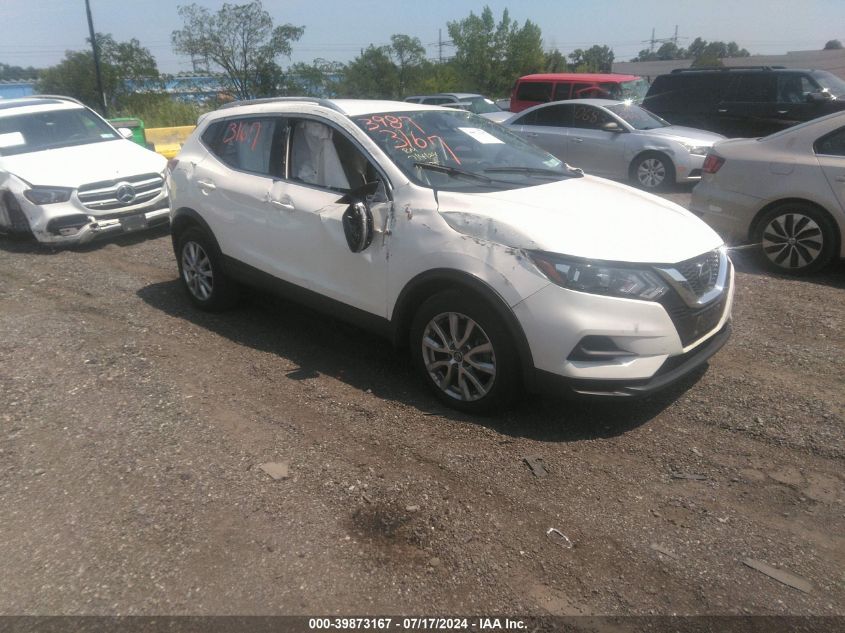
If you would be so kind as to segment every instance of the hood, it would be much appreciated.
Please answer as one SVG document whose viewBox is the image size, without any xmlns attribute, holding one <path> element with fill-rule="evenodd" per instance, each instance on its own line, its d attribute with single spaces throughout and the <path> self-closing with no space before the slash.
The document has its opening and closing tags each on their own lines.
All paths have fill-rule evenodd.
<svg viewBox="0 0 845 633">
<path fill-rule="evenodd" d="M 539 250 L 583 258 L 636 263 L 677 263 L 722 246 L 723 241 L 712 229 L 694 215 L 674 203 L 618 183 L 590 176 L 584 176 L 538 186 L 491 193 L 438 192 L 439 212 L 456 231 L 516 248 Z"/>
<path fill-rule="evenodd" d="M 671 138 L 680 142 L 692 143 L 704 145 L 710 145 L 726 138 L 722 135 L 715 133 L 703 130 L 681 126 L 672 125 L 665 127 L 646 130 L 636 130 L 632 133 L 654 136 Z"/>
<path fill-rule="evenodd" d="M 115 140 L 8 156 L 0 157 L 0 168 L 17 176 L 30 184 L 35 185 L 76 188 L 87 183 L 119 179 L 124 177 L 146 173 L 160 173 L 165 169 L 166 161 L 164 157 L 127 140 Z"/>
</svg>

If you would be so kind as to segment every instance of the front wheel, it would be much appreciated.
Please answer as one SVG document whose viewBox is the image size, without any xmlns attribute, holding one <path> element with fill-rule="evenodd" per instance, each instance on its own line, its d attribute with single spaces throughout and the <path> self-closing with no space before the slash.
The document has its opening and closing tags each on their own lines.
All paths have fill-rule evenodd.
<svg viewBox="0 0 845 633">
<path fill-rule="evenodd" d="M 433 296 L 424 302 L 418 311 L 411 328 L 410 343 L 415 366 L 439 399 L 450 407 L 470 413 L 482 413 L 511 404 L 520 391 L 518 359 L 510 333 L 488 304 L 465 293 L 446 291 Z"/>
<path fill-rule="evenodd" d="M 826 214 L 818 208 L 807 203 L 797 202 L 777 205 L 762 216 L 756 226 L 753 242 L 761 243 L 763 263 L 773 271 L 797 275 L 815 272 L 826 266 L 832 259 L 835 253 L 836 240 L 834 224 Z"/>
<path fill-rule="evenodd" d="M 666 189 L 675 182 L 675 171 L 673 163 L 666 155 L 655 152 L 648 152 L 639 156 L 632 162 L 629 173 L 632 180 L 640 187 L 647 190 L 657 191 Z"/>
<path fill-rule="evenodd" d="M 177 255 L 181 282 L 192 303 L 200 309 L 208 311 L 219 311 L 227 308 L 234 304 L 238 295 L 237 285 L 224 274 L 222 263 L 222 256 L 213 240 L 202 230 L 196 227 L 191 227 L 184 231 L 177 240 Z"/>
</svg>

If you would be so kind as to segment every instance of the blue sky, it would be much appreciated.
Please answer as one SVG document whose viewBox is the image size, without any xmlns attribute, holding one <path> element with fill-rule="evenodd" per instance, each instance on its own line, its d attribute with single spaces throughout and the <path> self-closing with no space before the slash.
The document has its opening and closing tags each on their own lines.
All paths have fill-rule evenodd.
<svg viewBox="0 0 845 633">
<path fill-rule="evenodd" d="M 820 49 L 829 38 L 845 41 L 845 0 L 536 0 L 473 2 L 465 0 L 320 0 L 304 1 L 264 0 L 264 5 L 277 24 L 286 22 L 305 27 L 304 37 L 294 45 L 292 61 L 311 61 L 318 58 L 347 62 L 369 44 L 386 44 L 391 34 L 402 33 L 421 38 L 433 59 L 437 54 L 438 28 L 447 40 L 446 23 L 466 17 L 472 11 L 478 14 L 487 3 L 499 20 L 503 9 L 508 8 L 512 18 L 521 23 L 528 18 L 541 27 L 546 48 L 558 47 L 565 53 L 594 44 L 609 44 L 620 62 L 627 60 L 641 50 L 655 28 L 657 38 L 671 37 L 677 24 L 680 45 L 688 44 L 696 35 L 708 40 L 734 41 L 754 54 L 777 54 L 793 50 Z M 83 0 L 0 0 L 0 62 L 12 65 L 44 67 L 61 62 L 65 51 L 83 49 L 88 32 Z M 169 34 L 182 26 L 176 8 L 180 0 L 90 0 L 96 29 L 122 41 L 135 37 L 154 54 L 163 73 L 191 70 L 189 59 L 173 54 Z M 196 3 L 214 10 L 223 5 L 223 0 L 200 0 Z"/>
</svg>

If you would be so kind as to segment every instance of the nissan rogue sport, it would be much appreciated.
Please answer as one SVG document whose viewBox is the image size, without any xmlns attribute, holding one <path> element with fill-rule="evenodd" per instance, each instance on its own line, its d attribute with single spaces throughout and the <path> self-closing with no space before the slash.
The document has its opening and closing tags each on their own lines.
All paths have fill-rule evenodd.
<svg viewBox="0 0 845 633">
<path fill-rule="evenodd" d="M 703 364 L 729 337 L 734 272 L 720 238 L 703 222 L 675 204 L 617 183 L 585 175 L 484 118 L 460 110 L 402 102 L 281 98 L 233 104 L 204 116 L 169 168 L 172 236 L 181 281 L 190 300 L 201 310 L 219 310 L 233 304 L 240 283 L 272 289 L 386 335 L 399 345 L 409 347 L 416 369 L 441 400 L 463 411 L 481 412 L 505 405 L 524 388 L 574 394 L 623 397 L 653 393 Z"/>
</svg>

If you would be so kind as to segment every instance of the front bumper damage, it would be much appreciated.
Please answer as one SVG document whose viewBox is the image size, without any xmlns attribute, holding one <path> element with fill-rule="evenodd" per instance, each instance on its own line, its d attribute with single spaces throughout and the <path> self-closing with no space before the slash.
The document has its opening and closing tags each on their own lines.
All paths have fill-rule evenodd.
<svg viewBox="0 0 845 633">
<path fill-rule="evenodd" d="M 84 244 L 101 237 L 138 231 L 169 223 L 169 206 L 167 197 L 155 204 L 139 210 L 128 211 L 118 215 L 114 214 L 105 218 L 92 215 L 85 216 L 84 222 L 80 224 L 75 220 L 69 225 L 61 222 L 62 216 L 57 217 L 48 222 L 43 230 L 38 231 L 33 228 L 33 234 L 38 241 L 44 243 L 73 245 Z M 74 214 L 73 218 L 80 214 Z"/>
</svg>

